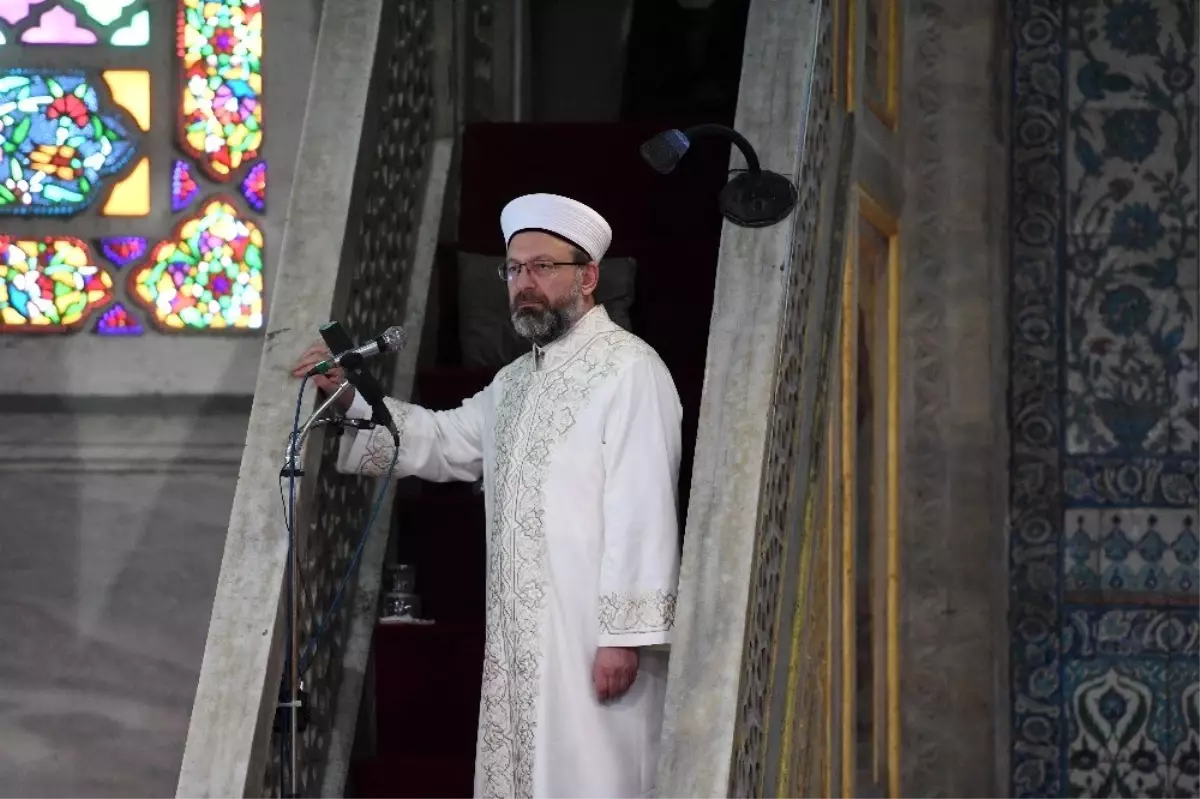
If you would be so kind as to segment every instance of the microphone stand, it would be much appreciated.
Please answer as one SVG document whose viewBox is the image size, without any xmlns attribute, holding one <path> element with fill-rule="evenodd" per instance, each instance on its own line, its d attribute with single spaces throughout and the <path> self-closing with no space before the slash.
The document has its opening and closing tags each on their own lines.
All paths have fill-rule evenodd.
<svg viewBox="0 0 1200 799">
<path fill-rule="evenodd" d="M 300 569 L 298 539 L 299 533 L 293 517 L 291 521 L 292 537 L 290 544 L 289 580 L 290 606 L 289 611 L 291 639 L 288 643 L 290 654 L 289 692 L 288 701 L 280 704 L 290 710 L 289 728 L 291 740 L 289 769 L 291 796 L 297 796 L 298 745 L 300 730 L 300 713 L 303 702 L 303 692 L 300 684 L 299 663 L 300 654 L 299 595 L 299 579 Z M 341 422 L 337 419 L 322 418 L 326 412 L 351 385 L 344 381 L 306 421 L 299 432 L 294 431 L 290 436 L 280 477 L 296 478 L 304 476 L 304 470 L 297 465 L 297 459 L 312 427 Z"/>
</svg>

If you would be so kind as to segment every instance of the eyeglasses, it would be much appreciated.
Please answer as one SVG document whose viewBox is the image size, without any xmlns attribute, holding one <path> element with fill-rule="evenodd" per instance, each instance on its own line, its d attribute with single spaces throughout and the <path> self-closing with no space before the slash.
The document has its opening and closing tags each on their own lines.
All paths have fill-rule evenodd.
<svg viewBox="0 0 1200 799">
<path fill-rule="evenodd" d="M 541 259 L 526 263 L 515 261 L 504 261 L 498 264 L 498 276 L 505 282 L 510 282 L 517 279 L 523 268 L 536 278 L 544 278 L 548 277 L 561 267 L 570 266 L 586 266 L 588 263 L 572 262 L 560 262 Z"/>
</svg>

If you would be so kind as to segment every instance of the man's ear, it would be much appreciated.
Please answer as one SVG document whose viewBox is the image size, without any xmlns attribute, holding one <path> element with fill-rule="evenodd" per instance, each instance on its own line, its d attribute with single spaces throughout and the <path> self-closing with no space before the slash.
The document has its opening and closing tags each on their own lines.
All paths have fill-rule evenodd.
<svg viewBox="0 0 1200 799">
<path fill-rule="evenodd" d="M 598 284 L 599 274 L 599 265 L 593 262 L 581 267 L 582 272 L 581 291 L 586 296 L 593 294 Z"/>
</svg>

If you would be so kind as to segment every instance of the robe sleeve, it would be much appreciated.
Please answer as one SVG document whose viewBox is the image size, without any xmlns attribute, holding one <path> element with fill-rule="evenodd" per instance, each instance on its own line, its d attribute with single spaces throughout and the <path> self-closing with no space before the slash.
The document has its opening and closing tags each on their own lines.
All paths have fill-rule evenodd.
<svg viewBox="0 0 1200 799">
<path fill-rule="evenodd" d="M 400 450 L 394 474 L 396 478 L 411 476 L 434 482 L 475 481 L 481 477 L 483 460 L 482 433 L 487 388 L 454 409 L 435 412 L 412 404 L 392 399 L 384 399 L 399 432 Z M 382 425 L 368 431 L 346 431 L 340 443 L 338 470 L 344 473 L 356 473 L 381 477 L 387 473 L 395 450 L 391 433 Z M 370 407 L 357 396 L 346 415 L 353 418 L 369 418 Z"/>
<path fill-rule="evenodd" d="M 603 506 L 604 518 L 604 539 L 599 586 L 599 646 L 637 647 L 668 644 L 675 617 L 679 561 L 677 499 L 681 444 L 681 407 L 673 381 L 665 365 L 654 355 L 631 365 L 620 378 L 605 426 L 602 448 L 605 473 Z"/>
</svg>

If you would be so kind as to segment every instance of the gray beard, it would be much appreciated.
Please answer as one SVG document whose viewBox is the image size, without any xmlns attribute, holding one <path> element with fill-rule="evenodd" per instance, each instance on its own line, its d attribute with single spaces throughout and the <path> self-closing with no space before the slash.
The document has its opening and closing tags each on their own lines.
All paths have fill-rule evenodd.
<svg viewBox="0 0 1200 799">
<path fill-rule="evenodd" d="M 557 307 L 553 306 L 543 309 L 519 308 L 512 311 L 511 320 L 517 334 L 537 346 L 543 347 L 557 340 L 567 333 L 582 316 L 582 295 L 580 289 L 580 281 L 576 281 L 572 291 L 565 299 L 563 304 Z"/>
</svg>

